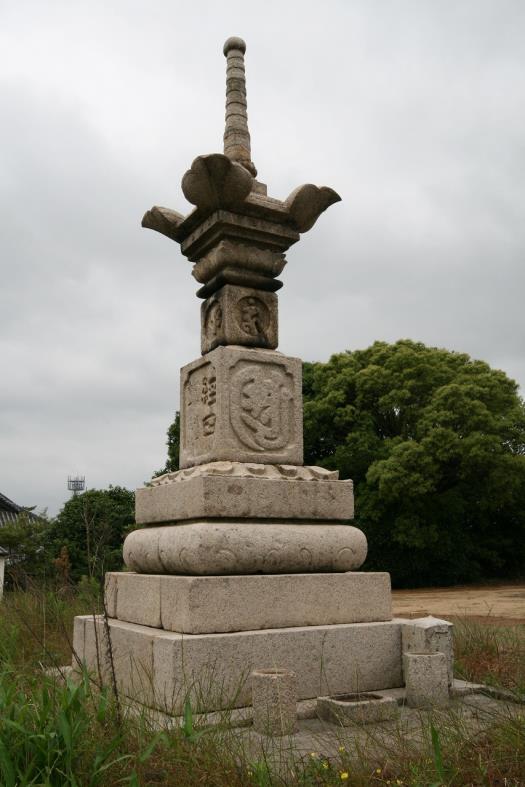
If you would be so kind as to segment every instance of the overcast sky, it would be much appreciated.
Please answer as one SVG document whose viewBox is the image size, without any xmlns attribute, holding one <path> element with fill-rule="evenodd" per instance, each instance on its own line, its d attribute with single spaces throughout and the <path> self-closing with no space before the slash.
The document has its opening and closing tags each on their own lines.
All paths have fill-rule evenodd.
<svg viewBox="0 0 525 787">
<path fill-rule="evenodd" d="M 0 491 L 22 505 L 36 505 L 55 514 L 67 498 L 67 473 L 84 473 L 89 487 L 140 486 L 165 460 L 165 433 L 179 402 L 179 367 L 199 356 L 199 306 L 189 265 L 174 242 L 139 226 L 144 211 L 156 203 L 188 213 L 179 182 L 196 155 L 222 151 L 225 67 L 222 44 L 230 34 L 245 37 L 252 157 L 271 196 L 285 198 L 299 183 L 310 182 L 335 188 L 343 197 L 289 253 L 280 300 L 280 350 L 310 360 L 325 360 L 335 352 L 406 337 L 468 353 L 502 369 L 525 386 L 525 220 L 525 1 L 516 0 L 356 0 L 233 2 L 98 0 L 0 0 L 0 218 L 1 223 L 0 362 Z"/>
</svg>

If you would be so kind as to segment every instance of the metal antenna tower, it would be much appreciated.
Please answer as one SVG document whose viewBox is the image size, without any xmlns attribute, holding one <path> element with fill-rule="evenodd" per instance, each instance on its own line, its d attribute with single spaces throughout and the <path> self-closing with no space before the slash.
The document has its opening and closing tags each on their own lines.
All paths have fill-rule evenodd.
<svg viewBox="0 0 525 787">
<path fill-rule="evenodd" d="M 74 496 L 79 492 L 83 492 L 85 488 L 85 476 L 80 476 L 68 476 L 67 487 L 68 485 L 68 490 L 72 491 Z"/>
</svg>

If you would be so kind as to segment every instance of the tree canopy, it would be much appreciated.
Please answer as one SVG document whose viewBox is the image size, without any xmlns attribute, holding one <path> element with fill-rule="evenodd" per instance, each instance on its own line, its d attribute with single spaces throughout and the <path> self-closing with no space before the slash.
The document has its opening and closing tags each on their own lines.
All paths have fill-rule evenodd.
<svg viewBox="0 0 525 787">
<path fill-rule="evenodd" d="M 525 557 L 525 407 L 517 392 L 517 385 L 502 372 L 460 353 L 433 348 L 406 339 L 393 344 L 377 342 L 367 349 L 336 354 L 326 363 L 304 364 L 304 418 L 305 462 L 339 470 L 342 478 L 353 478 L 356 492 L 356 523 L 366 534 L 370 545 L 366 568 L 391 571 L 394 583 L 407 586 L 455 583 L 518 573 Z"/>
<path fill-rule="evenodd" d="M 77 581 L 83 576 L 101 579 L 106 571 L 122 569 L 122 547 L 125 536 L 134 526 L 134 493 L 122 487 L 111 486 L 105 490 L 92 489 L 72 497 L 67 501 L 58 515 L 51 524 L 51 535 L 55 559 L 61 554 L 63 547 L 67 547 L 71 579 Z"/>
</svg>

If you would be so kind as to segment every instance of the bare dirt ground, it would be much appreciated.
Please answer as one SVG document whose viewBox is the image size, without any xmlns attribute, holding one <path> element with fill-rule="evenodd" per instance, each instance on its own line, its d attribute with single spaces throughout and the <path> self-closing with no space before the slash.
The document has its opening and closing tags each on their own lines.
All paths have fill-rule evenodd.
<svg viewBox="0 0 525 787">
<path fill-rule="evenodd" d="M 418 617 L 430 614 L 439 618 L 456 617 L 466 617 L 475 619 L 479 622 L 506 625 L 516 623 L 525 624 L 525 583 L 518 584 L 479 586 L 459 586 L 448 588 L 442 588 L 407 590 L 393 590 L 393 607 L 395 616 L 404 617 Z"/>
</svg>

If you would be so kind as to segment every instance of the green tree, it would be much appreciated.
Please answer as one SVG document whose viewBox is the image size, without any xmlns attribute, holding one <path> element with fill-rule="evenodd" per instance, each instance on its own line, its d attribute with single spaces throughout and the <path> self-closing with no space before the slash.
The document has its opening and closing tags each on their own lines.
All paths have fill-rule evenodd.
<svg viewBox="0 0 525 787">
<path fill-rule="evenodd" d="M 6 580 L 9 585 L 19 585 L 24 584 L 27 578 L 36 579 L 43 579 L 54 574 L 52 562 L 53 552 L 51 540 L 51 523 L 45 514 L 41 514 L 36 518 L 23 511 L 14 521 L 6 523 L 0 530 L 0 545 L 8 551 L 9 555 L 6 567 Z"/>
<path fill-rule="evenodd" d="M 392 345 L 378 341 L 367 349 L 334 355 L 327 363 L 304 364 L 305 462 L 340 470 L 341 477 L 354 479 L 356 494 L 356 524 L 364 530 L 369 542 L 368 569 L 389 570 L 396 585 L 446 584 L 514 574 L 522 570 L 525 553 L 525 407 L 517 392 L 517 385 L 502 372 L 466 355 L 430 347 L 403 339 Z"/>
<path fill-rule="evenodd" d="M 154 478 L 169 472 L 173 472 L 179 470 L 179 457 L 180 435 L 180 412 L 176 410 L 174 420 L 167 429 L 167 439 L 166 443 L 168 450 L 166 463 L 164 467 L 154 473 Z"/>
<path fill-rule="evenodd" d="M 66 546 L 70 563 L 70 576 L 73 581 L 79 581 L 83 575 L 101 580 L 106 571 L 119 570 L 122 566 L 122 546 L 125 536 L 134 526 L 134 493 L 122 487 L 112 485 L 106 490 L 92 489 L 74 496 L 67 501 L 52 524 L 51 533 L 54 551 L 53 558 L 58 558 Z"/>
</svg>

